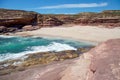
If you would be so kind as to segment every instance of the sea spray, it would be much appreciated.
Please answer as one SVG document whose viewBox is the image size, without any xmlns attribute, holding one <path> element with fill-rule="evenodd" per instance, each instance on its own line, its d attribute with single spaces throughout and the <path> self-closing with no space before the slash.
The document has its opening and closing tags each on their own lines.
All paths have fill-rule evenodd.
<svg viewBox="0 0 120 80">
<path fill-rule="evenodd" d="M 92 46 L 90 45 L 92 44 L 88 44 L 81 42 L 71 40 L 59 39 L 54 39 L 56 38 L 51 39 L 47 38 L 35 37 L 23 37 L 7 36 L 0 36 L 0 61 L 2 61 L 10 59 L 24 58 L 25 56 L 23 55 L 34 53 L 41 52 L 54 51 L 56 52 L 66 50 L 77 50 L 77 48 L 84 47 Z"/>
</svg>

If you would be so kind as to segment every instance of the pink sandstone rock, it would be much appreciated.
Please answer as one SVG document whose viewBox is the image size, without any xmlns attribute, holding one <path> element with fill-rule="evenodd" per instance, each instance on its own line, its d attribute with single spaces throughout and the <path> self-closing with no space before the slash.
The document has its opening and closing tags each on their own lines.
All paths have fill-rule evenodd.
<svg viewBox="0 0 120 80">
<path fill-rule="evenodd" d="M 74 64 L 66 69 L 63 73 L 64 75 L 61 80 L 120 80 L 120 39 L 112 39 L 114 40 L 109 40 L 99 45 L 95 48 L 88 52 L 83 54 Z"/>
<path fill-rule="evenodd" d="M 109 40 L 106 42 L 98 46 L 93 50 L 92 50 L 88 53 L 92 53 L 90 54 L 94 55 L 92 61 L 92 63 L 90 69 L 93 70 L 94 75 L 92 80 L 120 80 L 120 39 L 115 39 L 117 40 Z"/>
<path fill-rule="evenodd" d="M 82 54 L 79 58 L 68 60 L 62 62 L 58 62 L 50 64 L 46 66 L 42 66 L 38 65 L 26 70 L 21 72 L 17 72 L 10 74 L 2 76 L 0 76 L 0 80 L 120 80 L 120 39 L 111 39 L 113 40 L 109 40 L 103 43 L 102 43 L 93 49 L 86 53 Z"/>
</svg>

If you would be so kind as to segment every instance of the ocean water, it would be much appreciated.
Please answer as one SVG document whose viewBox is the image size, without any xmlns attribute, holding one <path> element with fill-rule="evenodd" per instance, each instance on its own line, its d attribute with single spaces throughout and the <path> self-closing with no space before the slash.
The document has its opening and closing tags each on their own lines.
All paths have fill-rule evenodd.
<svg viewBox="0 0 120 80">
<path fill-rule="evenodd" d="M 9 59 L 14 59 L 23 57 L 24 55 L 38 52 L 57 51 L 55 52 L 66 50 L 77 50 L 77 48 L 83 47 L 87 47 L 92 45 L 93 44 L 89 44 L 84 42 L 80 42 L 72 40 L 53 38 L 49 38 L 37 37 L 23 37 L 7 36 L 2 36 L 1 34 L 0 39 L 0 61 L 3 61 Z"/>
</svg>

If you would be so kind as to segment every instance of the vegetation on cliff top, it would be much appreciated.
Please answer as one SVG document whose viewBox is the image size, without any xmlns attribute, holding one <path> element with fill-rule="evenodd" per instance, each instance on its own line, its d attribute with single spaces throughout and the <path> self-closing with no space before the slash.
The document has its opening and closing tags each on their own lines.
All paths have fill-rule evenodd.
<svg viewBox="0 0 120 80">
<path fill-rule="evenodd" d="M 38 13 L 31 11 L 17 10 L 4 9 L 0 9 L 0 19 L 11 19 L 18 18 L 31 16 L 37 14 L 38 14 Z"/>
<path fill-rule="evenodd" d="M 41 14 L 42 15 L 48 17 L 60 17 L 65 16 L 69 17 L 67 16 L 72 17 L 76 17 L 74 18 L 80 17 L 87 16 L 85 17 L 89 16 L 88 17 L 90 16 L 95 17 L 99 17 L 106 18 L 106 16 L 109 17 L 115 17 L 116 16 L 120 18 L 120 10 L 106 10 L 104 11 L 100 12 L 102 13 L 90 12 L 84 12 L 76 14 Z M 32 11 L 19 10 L 5 9 L 0 8 L 0 19 L 5 18 L 14 17 L 18 17 L 26 15 L 39 14 L 40 16 L 40 13 L 39 13 Z"/>
</svg>

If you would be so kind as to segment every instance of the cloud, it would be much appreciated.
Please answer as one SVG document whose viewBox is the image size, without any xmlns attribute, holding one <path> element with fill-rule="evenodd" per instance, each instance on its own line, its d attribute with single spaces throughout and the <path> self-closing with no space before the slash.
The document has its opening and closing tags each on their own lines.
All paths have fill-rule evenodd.
<svg viewBox="0 0 120 80">
<path fill-rule="evenodd" d="M 68 8 L 84 8 L 97 7 L 103 7 L 108 5 L 108 3 L 84 3 L 82 4 L 65 4 L 59 5 L 49 6 L 45 6 L 37 8 L 33 8 L 36 9 L 55 9 Z"/>
</svg>

